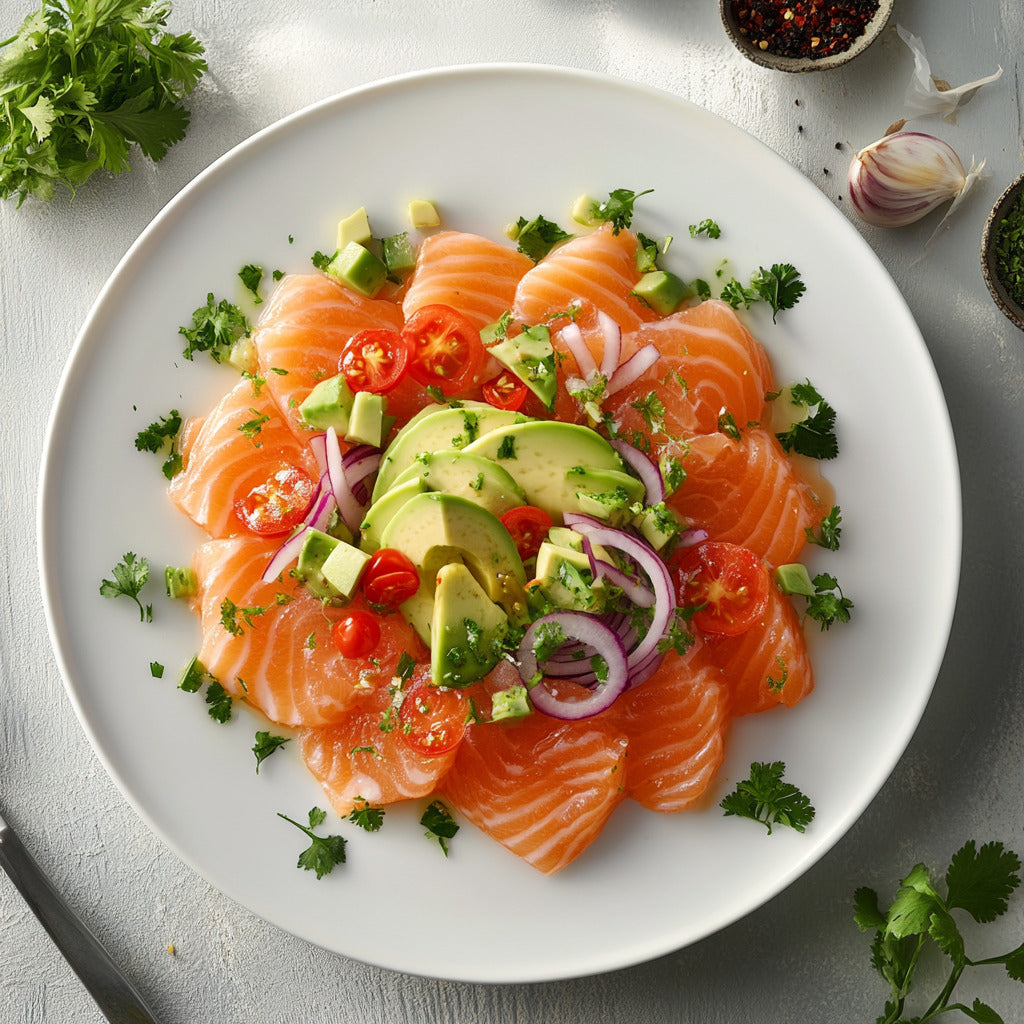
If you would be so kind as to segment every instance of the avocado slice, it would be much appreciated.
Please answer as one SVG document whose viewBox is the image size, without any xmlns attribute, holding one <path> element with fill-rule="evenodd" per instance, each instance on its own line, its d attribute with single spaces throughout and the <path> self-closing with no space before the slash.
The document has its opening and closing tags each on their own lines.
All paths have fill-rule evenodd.
<svg viewBox="0 0 1024 1024">
<path fill-rule="evenodd" d="M 432 621 L 432 681 L 434 685 L 457 687 L 467 685 L 485 676 L 500 659 L 501 644 L 508 622 L 507 614 L 489 598 L 468 568 L 459 562 L 443 565 L 437 572 Z"/>
<path fill-rule="evenodd" d="M 500 409 L 481 402 L 466 402 L 456 406 L 446 406 L 422 418 L 410 421 L 396 436 L 383 455 L 371 499 L 375 501 L 390 488 L 396 477 L 412 464 L 416 456 L 422 453 L 464 448 L 477 439 L 497 428 L 527 419 L 518 413 Z"/>
<path fill-rule="evenodd" d="M 579 511 L 581 506 L 576 493 L 584 489 L 571 478 L 570 471 L 581 467 L 589 472 L 605 470 L 624 472 L 624 466 L 618 454 L 602 436 L 584 426 L 554 421 L 533 420 L 521 423 L 514 423 L 489 431 L 464 449 L 468 452 L 484 456 L 496 462 L 508 471 L 522 488 L 528 503 L 545 510 L 557 524 L 565 511 Z"/>
<path fill-rule="evenodd" d="M 660 270 L 645 273 L 636 284 L 632 293 L 657 313 L 664 316 L 673 313 L 686 300 L 696 295 L 695 288 L 671 272 Z"/>
<path fill-rule="evenodd" d="M 411 480 L 418 479 L 431 491 L 439 491 L 463 497 L 499 517 L 511 509 L 526 504 L 525 495 L 511 475 L 503 468 L 487 458 L 456 449 L 418 455 L 413 464 L 396 477 L 388 493 Z"/>
<path fill-rule="evenodd" d="M 490 600 L 503 606 L 510 615 L 518 615 L 521 610 L 526 573 L 514 542 L 500 520 L 488 511 L 461 497 L 439 492 L 426 492 L 411 497 L 396 512 L 382 532 L 381 546 L 399 549 L 412 560 L 420 577 L 420 587 L 416 597 L 402 606 L 403 613 L 420 636 L 429 643 L 433 614 L 433 599 L 438 571 L 448 563 L 462 563 L 470 570 Z"/>
<path fill-rule="evenodd" d="M 415 477 L 391 488 L 377 501 L 370 506 L 365 515 L 361 528 L 360 546 L 362 550 L 372 552 L 380 549 L 383 531 L 397 512 L 410 498 L 427 490 L 421 478 Z"/>
</svg>

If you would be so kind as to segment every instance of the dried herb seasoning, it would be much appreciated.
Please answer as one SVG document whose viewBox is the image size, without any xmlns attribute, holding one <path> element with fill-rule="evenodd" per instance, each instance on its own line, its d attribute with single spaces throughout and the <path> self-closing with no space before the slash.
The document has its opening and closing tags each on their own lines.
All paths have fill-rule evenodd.
<svg viewBox="0 0 1024 1024">
<path fill-rule="evenodd" d="M 880 7 L 878 0 L 732 0 L 731 7 L 740 33 L 760 49 L 784 57 L 820 59 L 844 52 L 863 34 Z"/>
</svg>

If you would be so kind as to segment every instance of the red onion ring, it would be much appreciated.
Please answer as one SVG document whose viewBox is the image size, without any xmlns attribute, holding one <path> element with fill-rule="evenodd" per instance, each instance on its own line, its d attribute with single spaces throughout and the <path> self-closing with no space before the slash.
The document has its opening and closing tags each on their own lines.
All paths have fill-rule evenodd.
<svg viewBox="0 0 1024 1024">
<path fill-rule="evenodd" d="M 581 330 L 575 322 L 569 322 L 559 333 L 560 339 L 564 342 L 576 361 L 579 371 L 584 379 L 597 371 L 597 365 L 590 351 L 583 338 Z"/>
<path fill-rule="evenodd" d="M 660 359 L 660 351 L 654 346 L 649 344 L 640 348 L 625 362 L 620 365 L 609 378 L 606 394 L 611 395 L 629 385 L 637 379 Z"/>
<path fill-rule="evenodd" d="M 601 373 L 609 381 L 617 370 L 621 356 L 621 342 L 622 338 L 620 326 L 606 314 L 599 310 L 597 314 L 598 322 L 602 330 L 604 343 L 601 365 Z"/>
<path fill-rule="evenodd" d="M 363 516 L 363 509 L 353 493 L 344 470 L 343 457 L 335 428 L 329 427 L 326 433 L 326 449 L 329 481 L 341 518 L 348 528 L 354 532 L 358 530 Z"/>
<path fill-rule="evenodd" d="M 646 494 L 646 505 L 656 505 L 665 500 L 664 484 L 659 470 L 649 458 L 637 448 L 625 441 L 617 439 L 609 442 L 645 486 Z"/>
</svg>

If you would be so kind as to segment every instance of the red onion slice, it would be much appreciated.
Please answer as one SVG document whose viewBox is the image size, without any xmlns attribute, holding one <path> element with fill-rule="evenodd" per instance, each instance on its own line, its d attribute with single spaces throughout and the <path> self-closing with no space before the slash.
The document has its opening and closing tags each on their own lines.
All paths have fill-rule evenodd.
<svg viewBox="0 0 1024 1024">
<path fill-rule="evenodd" d="M 610 562 L 596 557 L 589 537 L 583 536 L 583 549 L 589 560 L 591 574 L 594 578 L 603 577 L 622 590 L 629 600 L 640 607 L 648 608 L 654 604 L 655 598 L 654 592 Z"/>
<path fill-rule="evenodd" d="M 689 547 L 694 546 L 708 539 L 708 532 L 704 529 L 695 528 L 683 531 L 677 537 L 676 547 Z"/>
<path fill-rule="evenodd" d="M 597 365 L 589 349 L 584 340 L 579 326 L 574 322 L 570 322 L 559 332 L 559 336 L 569 349 L 576 362 L 582 377 L 586 378 L 597 371 Z"/>
<path fill-rule="evenodd" d="M 556 681 L 538 683 L 530 688 L 530 700 L 538 710 L 552 717 L 565 720 L 576 720 L 588 717 L 607 709 L 625 688 L 628 680 L 626 654 L 616 634 L 595 616 L 582 612 L 565 610 L 552 612 L 534 621 L 527 629 L 518 650 L 518 662 L 522 677 L 528 684 L 543 667 L 538 662 L 534 649 L 537 634 L 545 624 L 557 624 L 565 634 L 566 643 L 575 642 L 586 646 L 603 659 L 607 667 L 606 678 L 595 685 L 587 696 L 573 700 L 578 682 L 571 693 Z M 581 663 L 589 666 L 589 658 Z"/>
<path fill-rule="evenodd" d="M 663 480 L 657 466 L 642 452 L 631 444 L 622 440 L 610 440 L 611 444 L 644 485 L 646 492 L 646 505 L 656 505 L 664 501 L 665 495 Z"/>
<path fill-rule="evenodd" d="M 637 379 L 660 359 L 660 352 L 655 346 L 648 344 L 639 349 L 610 376 L 606 391 L 607 395 L 611 395 L 632 383 Z"/>
<path fill-rule="evenodd" d="M 598 311 L 597 316 L 599 325 L 602 331 L 604 343 L 601 366 L 601 373 L 606 379 L 610 380 L 617 370 L 621 356 L 621 328 L 614 320 L 602 311 Z"/>
<path fill-rule="evenodd" d="M 321 474 L 326 473 L 327 469 L 327 463 L 326 434 L 317 434 L 310 438 L 310 446 L 318 465 Z"/>
<path fill-rule="evenodd" d="M 352 491 L 344 470 L 343 457 L 335 428 L 329 427 L 326 433 L 326 448 L 329 482 L 341 517 L 346 526 L 353 532 L 357 531 L 362 520 L 362 508 Z"/>
</svg>

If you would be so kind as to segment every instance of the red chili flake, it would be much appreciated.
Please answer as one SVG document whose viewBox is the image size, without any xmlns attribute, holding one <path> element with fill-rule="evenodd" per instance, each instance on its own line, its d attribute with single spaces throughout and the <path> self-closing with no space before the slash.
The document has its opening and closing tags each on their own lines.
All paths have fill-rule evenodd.
<svg viewBox="0 0 1024 1024">
<path fill-rule="evenodd" d="M 732 0 L 731 9 L 741 34 L 751 40 L 758 48 L 780 56 L 818 59 L 844 52 L 862 35 L 879 8 L 879 0 Z"/>
</svg>

